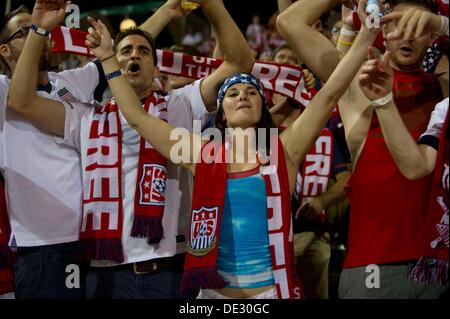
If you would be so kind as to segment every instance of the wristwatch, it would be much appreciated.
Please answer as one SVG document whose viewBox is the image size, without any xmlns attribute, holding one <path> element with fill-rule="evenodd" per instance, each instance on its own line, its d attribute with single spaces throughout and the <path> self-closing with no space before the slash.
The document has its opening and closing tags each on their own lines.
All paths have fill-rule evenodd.
<svg viewBox="0 0 450 319">
<path fill-rule="evenodd" d="M 50 32 L 33 24 L 32 26 L 31 24 L 31 30 L 36 33 L 43 36 L 49 36 L 50 34 Z"/>
</svg>

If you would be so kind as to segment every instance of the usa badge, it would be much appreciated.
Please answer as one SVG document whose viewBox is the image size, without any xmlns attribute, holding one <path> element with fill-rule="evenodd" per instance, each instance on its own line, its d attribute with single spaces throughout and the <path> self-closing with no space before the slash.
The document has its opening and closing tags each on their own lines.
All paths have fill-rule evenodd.
<svg viewBox="0 0 450 319">
<path fill-rule="evenodd" d="M 139 200 L 139 205 L 151 205 L 160 206 L 164 205 L 165 201 L 165 196 L 167 175 L 167 171 L 165 167 L 160 165 L 154 164 L 144 164 L 142 177 L 139 184 L 140 195 Z"/>
<path fill-rule="evenodd" d="M 192 216 L 190 231 L 190 239 L 188 247 L 190 253 L 197 256 L 201 256 L 206 254 L 214 248 L 216 241 L 216 232 L 218 213 L 218 207 L 206 208 L 208 207 L 202 207 L 198 210 L 194 210 Z"/>
</svg>

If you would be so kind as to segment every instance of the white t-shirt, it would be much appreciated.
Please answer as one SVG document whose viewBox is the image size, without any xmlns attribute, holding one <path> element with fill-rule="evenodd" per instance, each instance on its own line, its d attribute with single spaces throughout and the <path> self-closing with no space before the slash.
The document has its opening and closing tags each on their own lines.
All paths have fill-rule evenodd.
<svg viewBox="0 0 450 319">
<path fill-rule="evenodd" d="M 419 139 L 419 144 L 426 144 L 436 149 L 437 151 L 439 144 L 439 140 L 443 127 L 448 110 L 449 104 L 449 98 L 447 98 L 435 105 L 435 108 L 431 115 L 430 121 L 429 121 L 426 132 L 421 135 Z"/>
<path fill-rule="evenodd" d="M 163 220 L 164 237 L 158 245 L 148 245 L 146 238 L 131 238 L 130 234 L 134 215 L 134 201 L 138 161 L 140 136 L 128 124 L 121 112 L 120 119 L 122 127 L 122 194 L 123 214 L 122 245 L 124 253 L 124 264 L 172 256 L 177 252 L 176 238 L 177 234 L 186 233 L 190 214 L 192 190 L 193 185 L 192 174 L 187 170 L 168 162 L 167 171 L 166 199 Z M 193 131 L 193 120 L 202 120 L 202 125 L 206 124 L 213 113 L 208 114 L 200 93 L 200 79 L 192 84 L 170 92 L 166 98 L 168 113 L 168 123 L 175 127 L 181 127 Z M 66 109 L 65 135 L 61 143 L 77 148 L 82 154 L 86 154 L 88 143 L 89 132 L 94 113 L 92 105 L 85 105 L 79 104 L 74 108 L 65 103 Z M 111 266 L 117 264 L 110 261 L 92 261 L 91 265 L 95 267 Z M 84 168 L 85 163 L 81 162 Z"/>
<path fill-rule="evenodd" d="M 0 132 L 2 139 L 0 155 L 0 162 L 4 170 L 8 208 L 12 230 L 18 247 L 29 246 L 37 246 L 63 243 L 78 240 L 81 215 L 81 170 L 79 153 L 73 148 L 56 143 L 54 136 L 47 133 L 31 124 L 12 111 L 6 108 L 6 100 L 10 81 L 6 76 L 0 75 Z M 75 99 L 86 102 L 92 101 L 95 89 L 99 81 L 99 72 L 95 63 L 88 63 L 85 67 L 58 73 L 49 72 L 49 78 L 51 85 L 51 92 L 39 91 L 38 95 L 55 100 L 71 100 Z"/>
</svg>

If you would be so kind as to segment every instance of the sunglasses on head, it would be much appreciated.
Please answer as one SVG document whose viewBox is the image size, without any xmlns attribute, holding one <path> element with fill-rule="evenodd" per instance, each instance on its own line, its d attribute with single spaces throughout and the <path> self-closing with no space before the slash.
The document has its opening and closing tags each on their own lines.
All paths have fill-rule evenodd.
<svg viewBox="0 0 450 319">
<path fill-rule="evenodd" d="M 26 37 L 28 34 L 31 28 L 31 26 L 25 26 L 21 28 L 8 37 L 5 41 L 2 42 L 2 44 L 5 44 L 9 42 L 15 38 L 17 38 Z"/>
</svg>

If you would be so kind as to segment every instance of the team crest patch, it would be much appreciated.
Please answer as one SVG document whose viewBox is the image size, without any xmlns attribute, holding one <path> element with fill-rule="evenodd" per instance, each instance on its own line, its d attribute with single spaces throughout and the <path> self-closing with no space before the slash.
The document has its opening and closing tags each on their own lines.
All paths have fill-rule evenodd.
<svg viewBox="0 0 450 319">
<path fill-rule="evenodd" d="M 190 232 L 190 239 L 188 247 L 189 251 L 194 255 L 199 256 L 205 255 L 214 248 L 216 240 L 216 230 L 218 214 L 218 207 L 214 207 L 210 208 L 203 207 L 198 210 L 194 210 L 192 216 Z"/>
<path fill-rule="evenodd" d="M 165 201 L 166 182 L 167 176 L 167 171 L 165 167 L 160 165 L 154 164 L 143 164 L 143 175 L 139 184 L 140 195 L 139 200 L 139 205 L 153 205 L 160 206 L 164 205 Z"/>
</svg>

